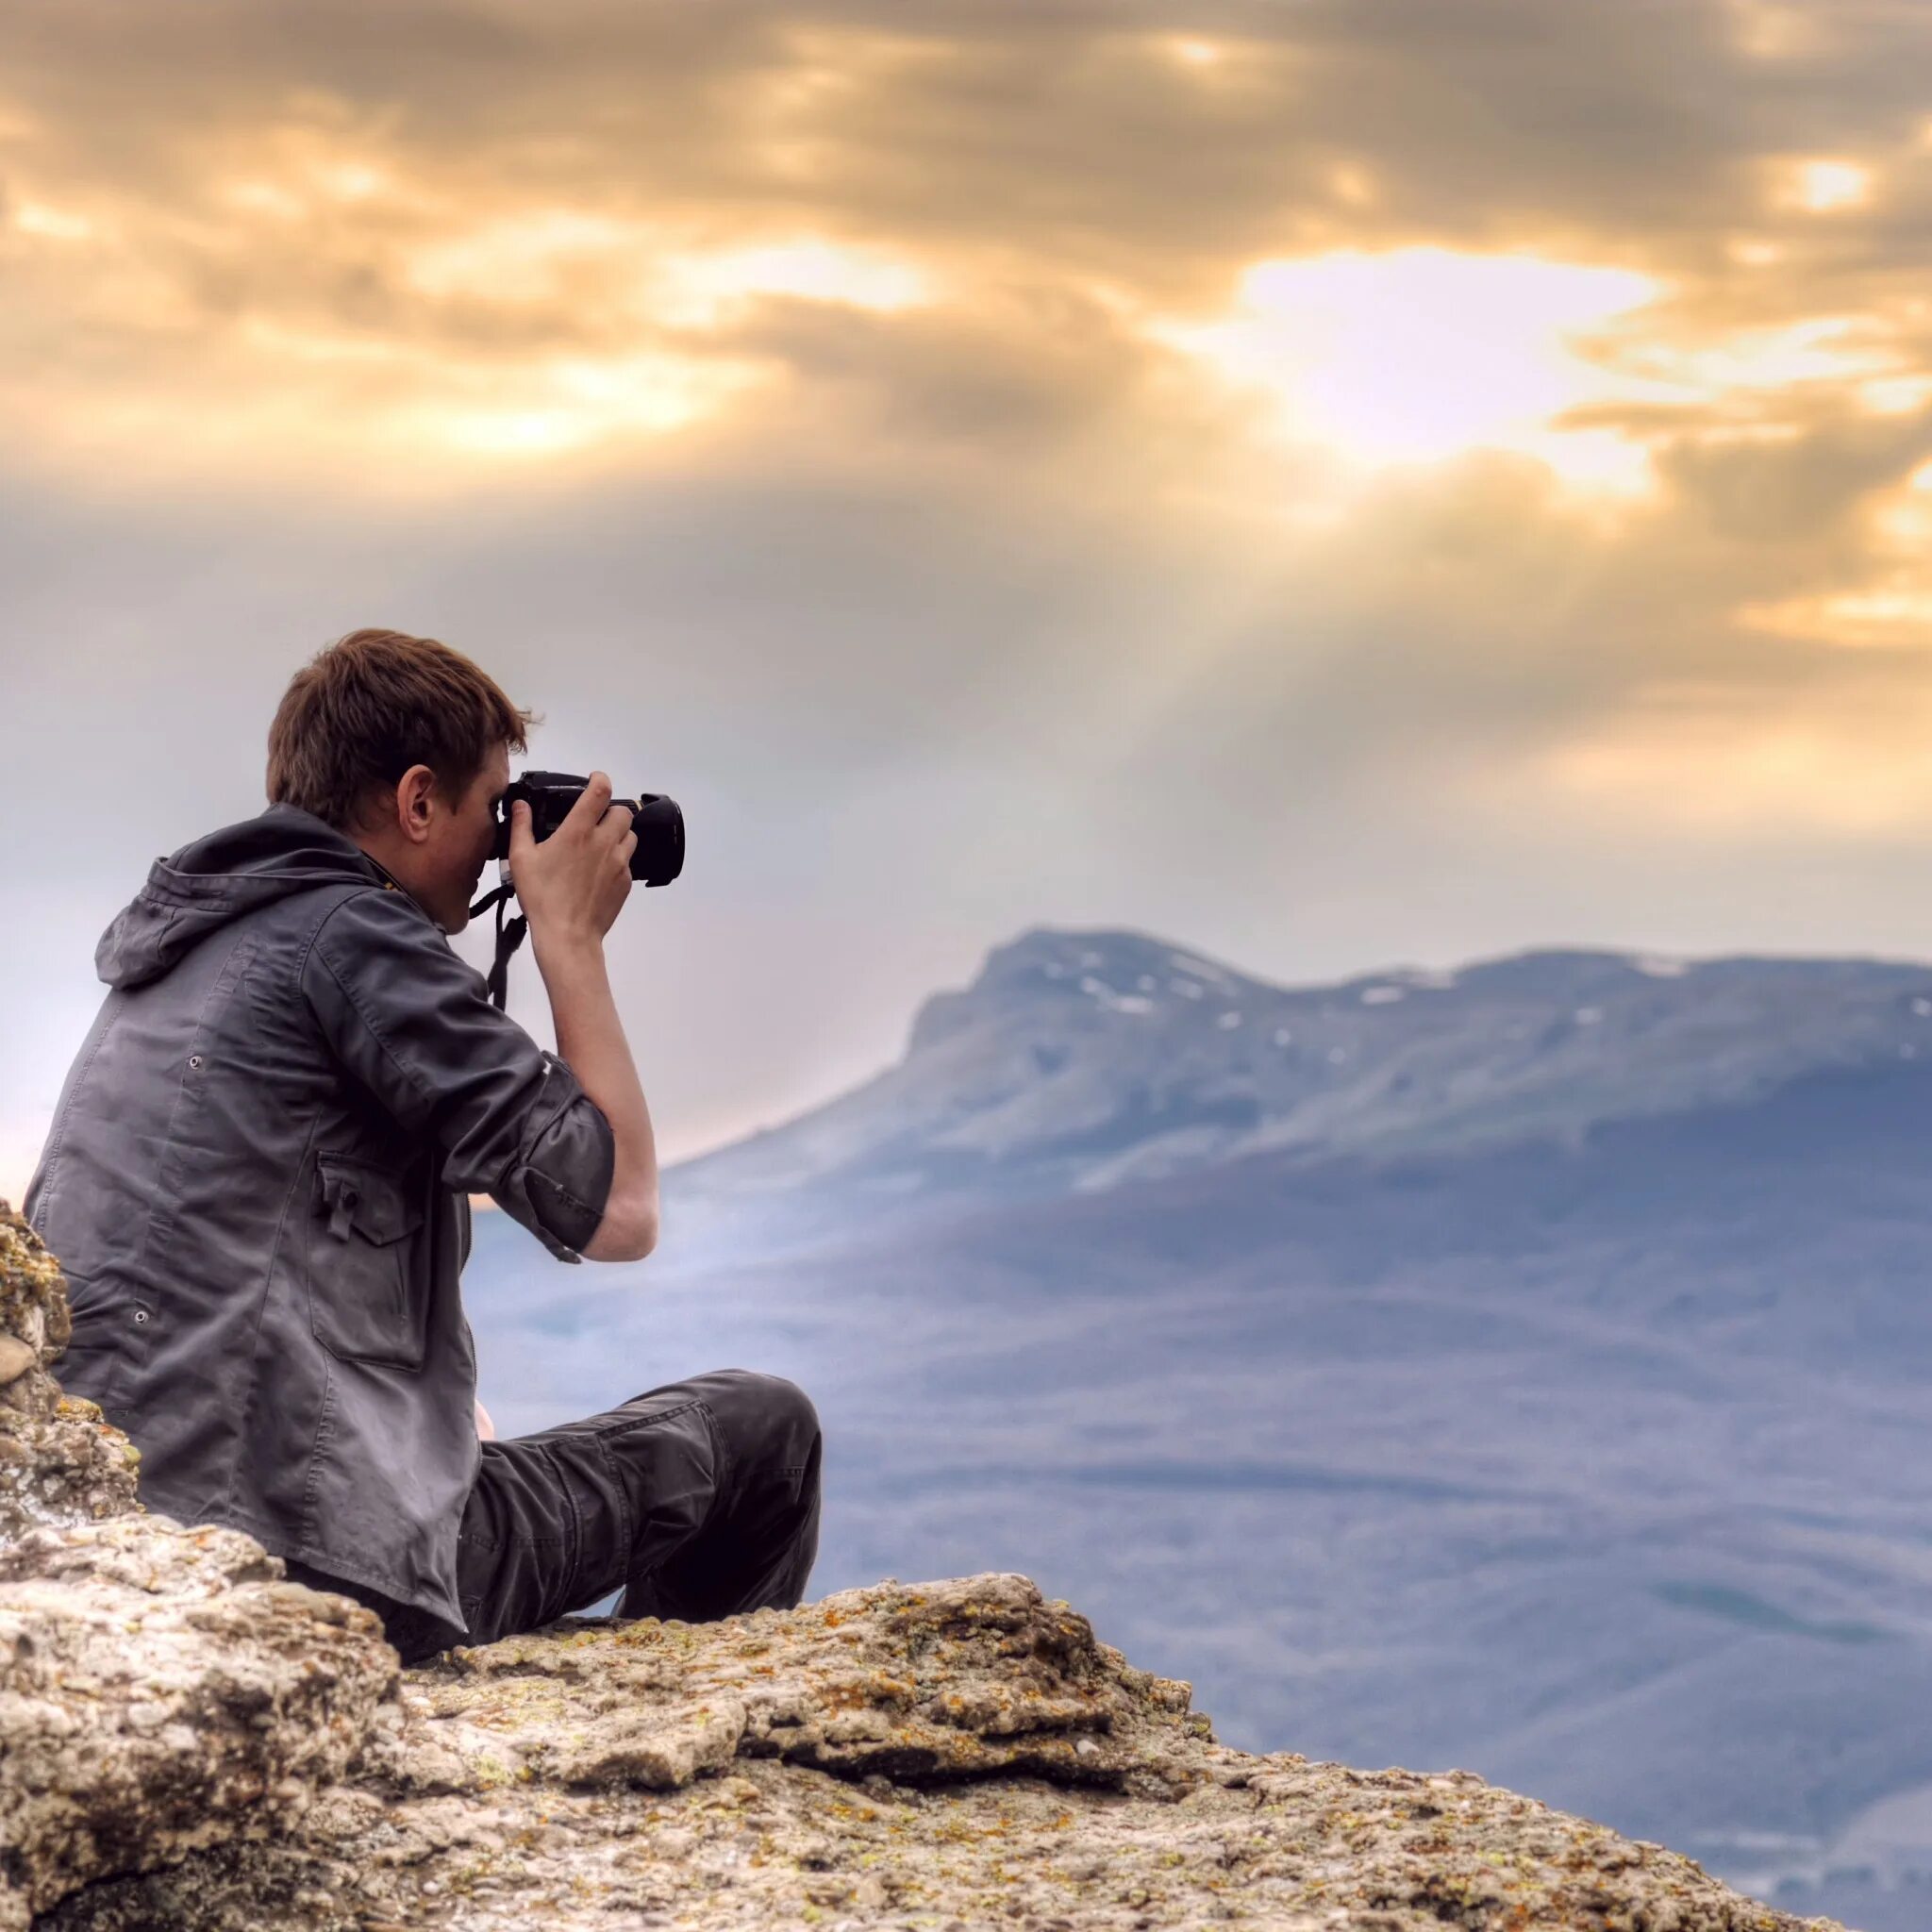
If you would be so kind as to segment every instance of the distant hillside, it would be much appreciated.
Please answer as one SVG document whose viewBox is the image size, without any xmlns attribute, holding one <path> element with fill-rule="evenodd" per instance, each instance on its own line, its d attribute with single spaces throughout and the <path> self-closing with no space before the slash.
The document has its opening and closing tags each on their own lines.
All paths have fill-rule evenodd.
<svg viewBox="0 0 1932 1932">
<path fill-rule="evenodd" d="M 918 1010 L 902 1060 L 855 1090 L 795 1119 L 673 1169 L 679 1204 L 708 1226 L 707 1204 L 727 1205 L 736 1226 L 758 1200 L 786 1202 L 783 1222 L 835 1220 L 858 1201 L 876 1206 L 958 1194 L 1050 1195 L 1101 1191 L 1271 1151 L 1314 1161 L 1350 1153 L 1377 1158 L 1548 1141 L 1575 1147 L 1602 1124 L 1753 1099 L 1808 1071 L 1932 1060 L 1932 965 L 1859 960 L 1736 958 L 1692 960 L 1605 951 L 1535 950 L 1439 973 L 1402 969 L 1314 987 L 1284 988 L 1139 933 L 1036 929 L 991 952 L 970 988 L 931 995 Z"/>
<path fill-rule="evenodd" d="M 898 1065 L 796 1121 L 666 1172 L 663 1243 L 635 1268 L 558 1268 L 505 1216 L 485 1217 L 465 1285 L 492 1415 L 509 1432 L 565 1419 L 698 1369 L 736 1362 L 794 1376 L 826 1422 L 826 1518 L 815 1591 L 900 1576 L 1011 1568 L 1091 1608 L 1104 1638 L 1195 1682 L 1197 1701 L 1242 1745 L 1371 1764 L 1465 1766 L 1633 1833 L 1682 1844 L 1745 1890 L 1877 1932 L 1924 1932 L 1932 1864 L 1932 1505 L 1924 1473 L 1932 1406 L 1932 967 L 1864 960 L 1664 959 L 1606 952 L 1536 951 L 1436 974 L 1391 972 L 1320 988 L 1279 988 L 1135 934 L 1032 932 L 992 953 L 972 986 L 925 1002 Z"/>
</svg>

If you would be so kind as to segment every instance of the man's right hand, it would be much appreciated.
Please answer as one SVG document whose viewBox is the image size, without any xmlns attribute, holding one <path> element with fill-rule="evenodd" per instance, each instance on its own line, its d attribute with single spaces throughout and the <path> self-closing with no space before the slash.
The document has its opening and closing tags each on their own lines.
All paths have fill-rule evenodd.
<svg viewBox="0 0 1932 1932">
<path fill-rule="evenodd" d="M 612 787 L 605 772 L 591 772 L 586 788 L 557 829 L 541 842 L 532 838 L 529 803 L 520 799 L 512 805 L 509 844 L 510 877 L 522 908 L 528 919 L 533 943 L 601 941 L 624 906 L 633 883 L 629 866 L 637 842 L 630 806 L 611 806 Z"/>
</svg>

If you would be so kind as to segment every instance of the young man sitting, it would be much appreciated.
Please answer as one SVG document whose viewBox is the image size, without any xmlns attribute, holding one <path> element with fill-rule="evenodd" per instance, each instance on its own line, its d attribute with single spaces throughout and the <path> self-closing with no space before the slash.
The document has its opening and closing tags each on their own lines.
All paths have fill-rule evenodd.
<svg viewBox="0 0 1932 1932">
<path fill-rule="evenodd" d="M 375 1607 L 405 1661 L 540 1625 L 623 1588 L 617 1614 L 703 1620 L 800 1601 L 818 1548 L 821 1437 L 813 1404 L 788 1379 L 729 1368 L 649 1391 L 605 1413 L 510 1441 L 489 1440 L 458 1278 L 470 1251 L 470 1192 L 487 1193 L 560 1260 L 637 1261 L 658 1240 L 658 1177 L 649 1113 L 609 988 L 603 941 L 630 891 L 631 817 L 600 772 L 554 834 L 536 842 L 521 801 L 511 819 L 510 871 L 554 1017 L 558 1053 L 541 1050 L 452 949 L 496 838 L 497 808 L 531 722 L 477 666 L 439 641 L 360 630 L 323 651 L 294 676 L 269 728 L 268 809 L 159 859 L 95 952 L 108 995 L 68 1076 L 24 1210 L 67 1273 L 75 1333 L 59 1374 L 70 1391 L 95 1400 L 141 1450 L 143 1501 L 186 1524 L 225 1524 L 253 1535 L 300 1579 Z"/>
</svg>

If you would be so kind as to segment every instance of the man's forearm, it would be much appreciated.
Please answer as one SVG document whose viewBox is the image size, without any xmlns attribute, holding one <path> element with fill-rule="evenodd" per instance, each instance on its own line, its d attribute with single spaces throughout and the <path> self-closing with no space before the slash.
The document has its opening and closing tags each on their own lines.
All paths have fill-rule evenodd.
<svg viewBox="0 0 1932 1932">
<path fill-rule="evenodd" d="M 536 942 L 533 929 L 533 947 L 551 1004 L 558 1053 L 608 1120 L 616 1144 L 610 1198 L 641 1205 L 654 1223 L 658 1212 L 658 1176 L 653 1132 L 644 1095 L 614 1003 L 601 940 L 578 938 L 546 944 Z"/>
</svg>

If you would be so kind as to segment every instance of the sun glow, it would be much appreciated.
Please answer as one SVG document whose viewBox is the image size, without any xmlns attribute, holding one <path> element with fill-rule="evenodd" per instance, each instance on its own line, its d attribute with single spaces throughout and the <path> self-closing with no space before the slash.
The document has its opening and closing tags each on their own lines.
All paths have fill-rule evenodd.
<svg viewBox="0 0 1932 1932">
<path fill-rule="evenodd" d="M 664 435 L 719 412 L 736 395 L 758 380 L 758 372 L 741 364 L 641 355 L 619 361 L 558 360 L 532 373 L 521 385 L 533 400 L 506 408 L 459 401 L 425 409 L 421 425 L 455 446 L 491 455 L 556 455 L 579 450 L 625 434 Z"/>
<path fill-rule="evenodd" d="M 1857 315 L 1824 315 L 1776 325 L 1737 331 L 1706 343 L 1661 340 L 1626 343 L 1618 350 L 1617 366 L 1623 373 L 1652 380 L 1681 400 L 1688 394 L 1712 398 L 1730 392 L 1778 390 L 1799 384 L 1890 375 L 1898 369 L 1892 354 L 1859 339 L 1870 330 L 1869 319 Z"/>
<path fill-rule="evenodd" d="M 86 241 L 94 234 L 94 224 L 86 217 L 38 203 L 23 202 L 12 213 L 13 225 L 23 234 L 60 242 Z"/>
<path fill-rule="evenodd" d="M 1233 311 L 1215 321 L 1158 320 L 1150 332 L 1227 378 L 1272 393 L 1291 434 L 1324 442 L 1365 463 L 1442 459 L 1477 447 L 1513 448 L 1535 454 L 1569 482 L 1639 492 L 1648 485 L 1645 451 L 1607 431 L 1565 430 L 1552 419 L 1575 405 L 1633 393 L 1633 384 L 1577 354 L 1568 338 L 1653 300 L 1660 286 L 1651 277 L 1623 269 L 1557 262 L 1524 255 L 1480 256 L 1420 246 L 1380 255 L 1355 251 L 1255 263 L 1241 276 Z"/>
<path fill-rule="evenodd" d="M 1873 171 L 1859 163 L 1840 158 L 1812 158 L 1790 164 L 1781 183 L 1778 197 L 1785 204 L 1811 213 L 1825 213 L 1862 206 L 1870 199 L 1873 190 Z"/>
<path fill-rule="evenodd" d="M 910 265 L 868 252 L 811 239 L 793 242 L 673 257 L 663 264 L 660 307 L 667 319 L 684 325 L 710 325 L 732 307 L 758 297 L 781 296 L 892 313 L 931 299 L 929 277 Z"/>
<path fill-rule="evenodd" d="M 179 391 L 136 386 L 117 394 L 96 388 L 84 417 L 46 405 L 43 439 L 55 447 L 61 424 L 82 425 L 89 447 L 157 441 L 224 465 L 254 448 L 302 446 L 311 465 L 379 451 L 407 470 L 446 475 L 450 463 L 530 465 L 646 444 L 726 415 L 749 394 L 784 381 L 783 353 L 734 346 L 728 332 L 758 301 L 774 297 L 890 313 L 934 298 L 930 274 L 904 260 L 808 235 L 705 246 L 668 226 L 591 210 L 555 208 L 501 215 L 419 239 L 403 251 L 399 277 L 421 305 L 448 305 L 470 317 L 492 312 L 509 326 L 452 351 L 414 326 L 331 327 L 325 320 L 247 311 L 235 318 L 219 408 L 187 408 Z M 310 201 L 272 175 L 239 175 L 225 180 L 218 198 L 256 225 L 307 219 Z M 15 223 L 50 252 L 91 234 L 92 228 L 30 204 L 14 211 Z M 331 192 L 355 199 L 377 188 L 375 172 L 345 170 L 331 177 Z M 35 422 L 42 399 L 21 393 L 19 414 Z M 158 298 L 138 305 L 150 319 L 163 312 Z"/>
<path fill-rule="evenodd" d="M 729 311 L 760 297 L 779 296 L 885 311 L 901 309 L 930 299 L 929 277 L 917 267 L 879 253 L 810 236 L 724 248 L 703 246 L 671 226 L 647 220 L 558 208 L 508 216 L 418 248 L 408 263 L 409 281 L 425 295 L 506 301 L 550 302 L 570 291 L 594 289 L 636 316 L 672 326 L 711 326 Z"/>
</svg>

